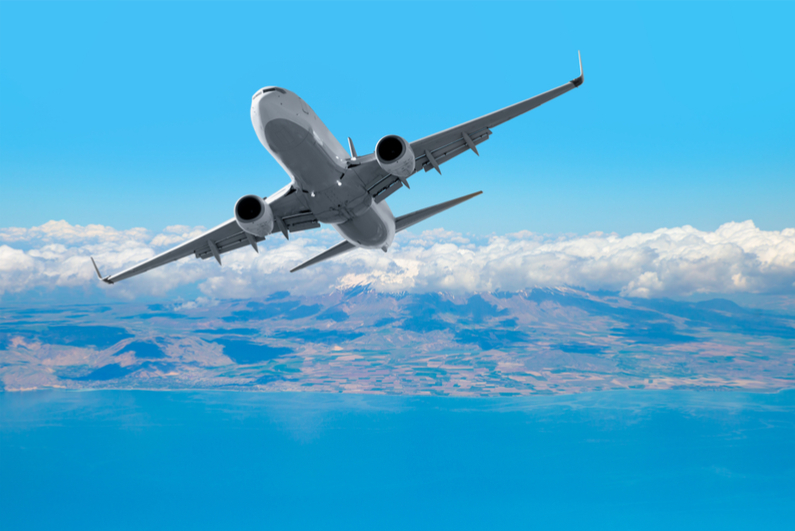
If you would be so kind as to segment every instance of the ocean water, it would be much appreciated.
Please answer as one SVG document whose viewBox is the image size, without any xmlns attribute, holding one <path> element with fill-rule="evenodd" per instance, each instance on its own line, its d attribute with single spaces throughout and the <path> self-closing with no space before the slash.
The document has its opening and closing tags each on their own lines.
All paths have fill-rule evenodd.
<svg viewBox="0 0 795 531">
<path fill-rule="evenodd" d="M 426 398 L 301 393 L 169 392 L 122 391 L 0 393 L 0 530 L 54 529 L 645 529 L 795 529 L 795 393 L 759 394 L 660 391 L 605 392 L 573 396 L 478 399 Z"/>
</svg>

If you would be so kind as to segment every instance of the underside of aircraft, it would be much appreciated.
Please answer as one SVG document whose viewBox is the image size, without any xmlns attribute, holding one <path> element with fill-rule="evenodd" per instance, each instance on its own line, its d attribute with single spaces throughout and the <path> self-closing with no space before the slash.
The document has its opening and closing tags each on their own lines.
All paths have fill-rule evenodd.
<svg viewBox="0 0 795 531">
<path fill-rule="evenodd" d="M 294 272 L 358 248 L 388 250 L 397 233 L 482 193 L 477 192 L 395 218 L 385 200 L 401 187 L 409 188 L 409 178 L 421 170 L 441 172 L 442 164 L 468 150 L 479 156 L 477 146 L 490 138 L 493 128 L 533 109 L 581 85 L 584 79 L 580 56 L 580 75 L 571 81 L 541 94 L 467 122 L 412 142 L 396 135 L 387 135 L 379 140 L 373 153 L 359 157 L 352 142 L 348 137 L 349 152 L 342 146 L 308 105 L 296 94 L 279 87 L 264 87 L 252 96 L 251 114 L 252 124 L 261 143 L 289 175 L 291 182 L 271 196 L 247 195 L 239 199 L 234 206 L 234 217 L 199 236 L 116 274 L 103 277 L 92 257 L 97 276 L 104 282 L 112 284 L 191 255 L 203 259 L 214 257 L 221 265 L 223 254 L 249 245 L 259 253 L 257 244 L 272 234 L 280 233 L 289 240 L 290 233 L 317 228 L 324 224 L 333 226 L 344 240 L 291 270 Z"/>
</svg>

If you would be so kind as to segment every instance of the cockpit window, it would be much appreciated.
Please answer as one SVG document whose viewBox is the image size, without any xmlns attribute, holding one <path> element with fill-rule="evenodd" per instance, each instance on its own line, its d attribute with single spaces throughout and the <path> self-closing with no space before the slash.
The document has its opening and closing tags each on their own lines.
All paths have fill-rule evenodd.
<svg viewBox="0 0 795 531">
<path fill-rule="evenodd" d="M 257 91 L 252 97 L 252 99 L 253 99 L 262 94 L 263 94 L 274 91 L 278 92 L 282 94 L 286 94 L 286 91 L 284 89 L 277 87 L 266 87 Z"/>
</svg>

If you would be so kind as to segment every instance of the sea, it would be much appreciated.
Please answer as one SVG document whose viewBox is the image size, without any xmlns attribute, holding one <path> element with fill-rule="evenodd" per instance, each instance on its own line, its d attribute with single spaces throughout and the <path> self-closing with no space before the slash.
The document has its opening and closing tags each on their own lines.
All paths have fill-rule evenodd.
<svg viewBox="0 0 795 531">
<path fill-rule="evenodd" d="M 259 393 L 212 391 L 51 391 L 0 393 L 0 530 L 360 529 L 534 529 L 621 530 L 694 529 L 795 530 L 795 394 L 634 390 L 559 396 L 481 398 L 418 397 L 309 393 Z"/>
</svg>

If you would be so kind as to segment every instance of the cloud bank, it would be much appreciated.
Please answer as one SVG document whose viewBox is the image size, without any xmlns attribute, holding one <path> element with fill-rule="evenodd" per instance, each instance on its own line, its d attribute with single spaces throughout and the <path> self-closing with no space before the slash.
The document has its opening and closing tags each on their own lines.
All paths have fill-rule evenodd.
<svg viewBox="0 0 795 531">
<path fill-rule="evenodd" d="M 223 255 L 223 268 L 214 262 L 187 258 L 110 287 L 98 282 L 88 257 L 93 255 L 105 274 L 117 272 L 202 232 L 202 227 L 172 226 L 157 235 L 140 228 L 123 231 L 100 225 L 78 226 L 62 221 L 51 221 L 39 227 L 0 229 L 0 296 L 61 288 L 102 289 L 108 297 L 131 298 L 147 295 L 162 296 L 179 287 L 194 284 L 207 298 L 246 298 L 286 289 L 297 294 L 321 293 L 361 285 L 388 292 L 411 291 L 511 291 L 532 287 L 578 286 L 589 290 L 608 290 L 635 297 L 686 296 L 698 293 L 792 293 L 795 289 L 795 229 L 763 232 L 751 221 L 726 223 L 712 233 L 685 226 L 623 236 L 602 233 L 552 237 L 526 232 L 478 238 L 438 229 L 415 234 L 401 232 L 389 252 L 360 250 L 291 275 L 288 270 L 340 240 L 332 229 L 292 235 L 290 242 L 277 235 L 260 245 L 259 255 L 247 248 Z"/>
</svg>

